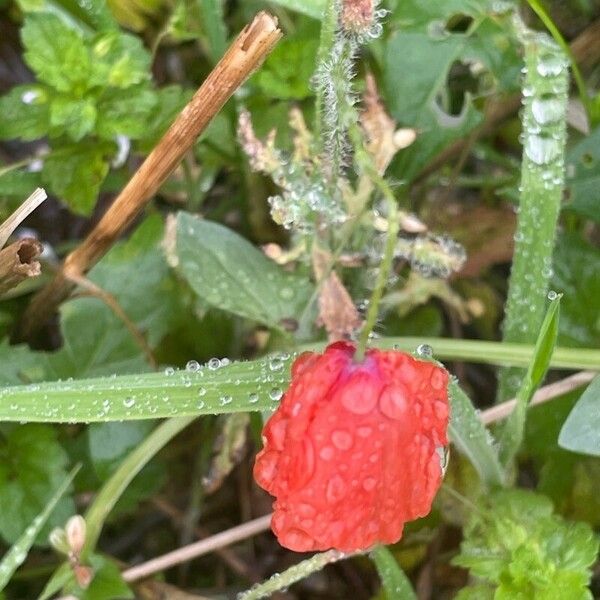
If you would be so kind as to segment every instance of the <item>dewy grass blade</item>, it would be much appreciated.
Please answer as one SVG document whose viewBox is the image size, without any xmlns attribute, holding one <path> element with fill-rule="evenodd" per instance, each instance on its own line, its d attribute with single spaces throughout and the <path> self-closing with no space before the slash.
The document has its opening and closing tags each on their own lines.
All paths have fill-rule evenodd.
<svg viewBox="0 0 600 600">
<path fill-rule="evenodd" d="M 534 354 L 529 367 L 522 381 L 516 396 L 516 406 L 503 427 L 499 438 L 500 452 L 500 458 L 503 465 L 509 467 L 522 441 L 524 433 L 527 407 L 534 393 L 541 383 L 548 369 L 558 332 L 559 310 L 561 296 L 555 294 L 547 311 L 538 336 Z"/>
<path fill-rule="evenodd" d="M 568 61 L 561 49 L 546 34 L 530 31 L 516 18 L 515 25 L 525 49 L 525 76 L 523 84 L 523 152 L 519 209 L 515 239 L 515 247 L 503 327 L 503 342 L 532 343 L 536 339 L 544 313 L 549 280 L 552 274 L 552 260 L 556 228 L 564 189 L 564 162 L 566 138 L 566 113 L 569 82 Z M 503 369 L 500 373 L 497 401 L 501 402 L 515 395 L 524 372 L 519 369 Z"/>
<path fill-rule="evenodd" d="M 215 360 L 203 367 L 191 370 L 166 369 L 161 373 L 149 373 L 68 381 L 48 382 L 0 388 L 0 421 L 25 422 L 92 422 L 198 416 L 209 414 L 274 410 L 289 381 L 289 372 L 293 356 L 288 354 L 279 354 L 254 361 L 226 364 Z M 413 351 L 422 343 L 432 346 L 436 358 L 442 360 L 451 359 L 493 364 L 527 367 L 534 353 L 534 347 L 529 345 L 434 338 L 384 338 L 373 341 L 373 346 Z M 554 368 L 577 369 L 598 369 L 600 364 L 600 350 L 556 348 L 550 364 Z M 324 344 L 314 344 L 301 350 L 320 350 Z"/>
</svg>

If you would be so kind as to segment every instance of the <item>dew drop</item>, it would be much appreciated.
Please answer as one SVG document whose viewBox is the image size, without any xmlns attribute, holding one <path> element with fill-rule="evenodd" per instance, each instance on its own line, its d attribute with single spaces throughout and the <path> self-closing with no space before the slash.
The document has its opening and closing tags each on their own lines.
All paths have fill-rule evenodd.
<svg viewBox="0 0 600 600">
<path fill-rule="evenodd" d="M 167 376 L 171 376 L 175 373 L 175 369 L 174 368 L 169 366 L 165 368 L 164 373 Z"/>
<path fill-rule="evenodd" d="M 207 392 L 206 388 L 202 387 L 198 388 L 198 396 L 201 397 L 205 396 Z"/>
<path fill-rule="evenodd" d="M 282 369 L 284 365 L 284 364 L 283 360 L 279 357 L 273 357 L 269 362 L 269 369 L 272 371 L 278 371 Z"/>
<path fill-rule="evenodd" d="M 278 401 L 282 398 L 283 394 L 283 392 L 281 388 L 272 388 L 270 392 L 269 391 L 269 396 L 272 401 Z"/>
<path fill-rule="evenodd" d="M 376 479 L 372 477 L 368 477 L 363 481 L 362 486 L 365 491 L 369 492 L 373 490 L 376 486 L 377 485 L 377 481 Z"/>
<path fill-rule="evenodd" d="M 556 291 L 552 290 L 550 290 L 547 295 L 548 300 L 553 301 L 557 299 L 558 295 Z"/>
<path fill-rule="evenodd" d="M 215 357 L 209 360 L 207 364 L 208 368 L 213 371 L 219 369 L 222 365 L 222 361 Z"/>
<path fill-rule="evenodd" d="M 248 397 L 248 399 L 249 403 L 253 404 L 259 401 L 259 397 L 258 393 L 254 392 L 251 392 Z"/>
<path fill-rule="evenodd" d="M 344 451 L 350 449 L 353 444 L 353 439 L 352 435 L 348 432 L 344 430 L 337 430 L 332 433 L 331 439 L 334 446 L 340 450 Z"/>
<path fill-rule="evenodd" d="M 201 367 L 198 361 L 195 360 L 191 360 L 187 362 L 186 366 L 186 370 L 189 372 L 195 372 L 199 371 Z"/>
<path fill-rule="evenodd" d="M 134 406 L 135 404 L 135 398 L 131 397 L 128 397 L 123 400 L 123 404 L 126 408 L 130 408 Z"/>
<path fill-rule="evenodd" d="M 324 446 L 319 452 L 319 457 L 322 459 L 327 461 L 332 459 L 334 455 L 334 449 L 330 446 Z"/>
<path fill-rule="evenodd" d="M 416 351 L 417 355 L 423 357 L 428 357 L 428 358 L 433 356 L 433 349 L 430 345 L 426 344 L 421 344 L 417 347 Z"/>
<path fill-rule="evenodd" d="M 326 499 L 328 503 L 333 504 L 338 502 L 343 499 L 346 494 L 347 487 L 343 479 L 338 475 L 334 475 L 330 480 L 327 485 L 326 492 Z"/>
</svg>

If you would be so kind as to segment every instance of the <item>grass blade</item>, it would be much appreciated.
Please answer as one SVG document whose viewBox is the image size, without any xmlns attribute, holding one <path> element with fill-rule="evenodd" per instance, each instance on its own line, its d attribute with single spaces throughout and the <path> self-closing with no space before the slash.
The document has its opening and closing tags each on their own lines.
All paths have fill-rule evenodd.
<svg viewBox="0 0 600 600">
<path fill-rule="evenodd" d="M 25 560 L 29 551 L 40 531 L 52 513 L 57 504 L 68 489 L 81 466 L 78 466 L 73 469 L 48 502 L 43 510 L 33 521 L 21 537 L 9 550 L 4 556 L 0 564 L 0 591 L 4 589 L 9 582 L 13 574 Z"/>
<path fill-rule="evenodd" d="M 388 548 L 384 546 L 380 546 L 372 551 L 370 555 L 376 566 L 384 590 L 388 600 L 417 600 L 417 597 L 409 580 L 401 568 Z"/>
<path fill-rule="evenodd" d="M 552 354 L 558 333 L 559 310 L 561 295 L 555 295 L 550 304 L 540 330 L 535 348 L 534 355 L 516 396 L 516 406 L 503 427 L 499 440 L 501 461 L 503 465 L 508 466 L 514 457 L 523 439 L 527 407 L 534 393 L 541 383 L 549 367 Z"/>
<path fill-rule="evenodd" d="M 449 428 L 449 435 L 452 442 L 470 461 L 478 473 L 482 481 L 489 486 L 499 487 L 504 484 L 504 472 L 499 460 L 491 435 L 478 416 L 469 398 L 460 387 L 456 381 L 452 380 L 449 385 L 449 390 L 451 401 L 451 418 Z"/>
</svg>

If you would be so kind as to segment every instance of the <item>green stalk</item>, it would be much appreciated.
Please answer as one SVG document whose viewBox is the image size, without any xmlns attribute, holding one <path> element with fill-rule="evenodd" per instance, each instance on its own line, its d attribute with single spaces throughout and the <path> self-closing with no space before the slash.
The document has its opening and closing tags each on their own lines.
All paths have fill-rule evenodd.
<svg viewBox="0 0 600 600">
<path fill-rule="evenodd" d="M 305 578 L 312 574 L 321 570 L 328 564 L 344 559 L 353 554 L 345 554 L 336 550 L 329 550 L 329 551 L 313 555 L 312 557 L 297 564 L 289 568 L 285 571 L 274 575 L 269 579 L 263 583 L 256 585 L 251 589 L 238 595 L 237 600 L 256 600 L 270 596 L 276 592 L 286 588 L 300 580 Z"/>
<path fill-rule="evenodd" d="M 566 58 L 558 46 L 545 34 L 530 32 L 518 21 L 516 25 L 524 45 L 526 74 L 524 82 L 523 139 L 524 149 L 522 163 L 520 204 L 515 239 L 515 248 L 503 328 L 503 341 L 511 343 L 535 343 L 544 313 L 549 281 L 552 273 L 552 257 L 557 224 L 564 184 L 564 160 L 566 137 L 566 110 L 569 78 Z M 498 402 L 514 397 L 525 371 L 518 369 L 505 369 L 500 372 Z"/>
<path fill-rule="evenodd" d="M 317 54 L 317 76 L 319 68 L 329 59 L 335 41 L 335 35 L 338 28 L 339 0 L 326 0 L 326 6 L 321 27 L 320 42 Z M 320 85 L 316 85 L 314 134 L 314 139 L 321 143 L 324 129 L 323 116 L 323 96 L 324 88 Z"/>
<path fill-rule="evenodd" d="M 555 41 L 569 58 L 575 81 L 581 101 L 585 108 L 588 119 L 592 122 L 593 118 L 593 114 L 592 103 L 586 87 L 585 82 L 570 47 L 556 26 L 540 0 L 527 0 L 528 4 L 538 16 Z"/>
<path fill-rule="evenodd" d="M 148 462 L 173 438 L 193 421 L 196 417 L 186 417 L 184 418 L 170 419 L 164 422 L 151 432 L 149 436 L 126 457 L 117 470 L 103 486 L 90 506 L 85 516 L 86 524 L 86 541 L 82 553 L 83 559 L 94 551 L 103 526 L 108 516 L 121 496 L 133 479 Z"/>
</svg>

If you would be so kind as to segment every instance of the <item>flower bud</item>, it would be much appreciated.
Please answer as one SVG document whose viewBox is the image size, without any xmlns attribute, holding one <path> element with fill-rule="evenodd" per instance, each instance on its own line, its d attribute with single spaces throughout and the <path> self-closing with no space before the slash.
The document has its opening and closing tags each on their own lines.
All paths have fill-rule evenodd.
<svg viewBox="0 0 600 600">
<path fill-rule="evenodd" d="M 65 529 L 66 539 L 69 548 L 75 555 L 79 555 L 85 543 L 86 533 L 86 523 L 84 519 L 81 515 L 75 515 L 68 520 Z"/>
</svg>

